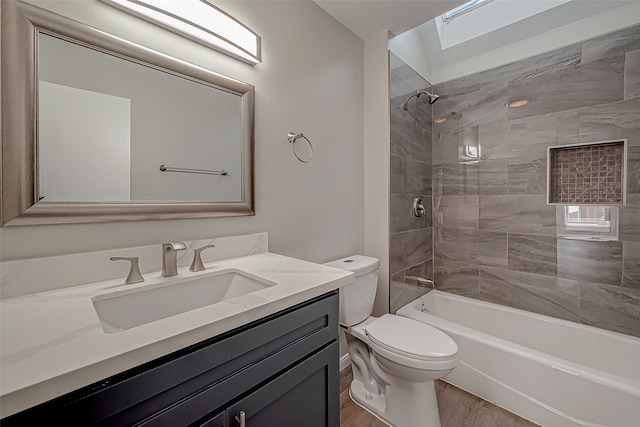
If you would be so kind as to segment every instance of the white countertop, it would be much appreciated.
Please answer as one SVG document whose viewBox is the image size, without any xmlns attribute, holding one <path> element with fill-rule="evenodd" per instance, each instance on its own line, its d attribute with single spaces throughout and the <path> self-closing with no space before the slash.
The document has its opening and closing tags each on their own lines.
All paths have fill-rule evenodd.
<svg viewBox="0 0 640 427">
<path fill-rule="evenodd" d="M 20 411 L 188 346 L 199 342 L 338 288 L 353 281 L 353 273 L 266 252 L 253 255 L 207 263 L 205 272 L 192 273 L 185 267 L 179 269 L 179 278 L 229 268 L 235 268 L 276 283 L 276 285 L 259 291 L 116 333 L 105 334 L 93 306 L 92 297 L 106 293 L 171 280 L 160 276 L 160 272 L 145 274 L 146 283 L 131 285 L 122 285 L 123 278 L 6 299 L 0 301 L 1 347 L 0 395 L 0 415 L 4 417 Z"/>
</svg>

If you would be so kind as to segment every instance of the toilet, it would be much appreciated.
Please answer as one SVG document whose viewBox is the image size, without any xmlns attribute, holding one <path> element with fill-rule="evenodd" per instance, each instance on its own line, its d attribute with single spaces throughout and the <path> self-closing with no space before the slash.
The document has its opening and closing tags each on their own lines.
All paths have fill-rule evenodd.
<svg viewBox="0 0 640 427">
<path fill-rule="evenodd" d="M 376 318 L 371 316 L 377 287 L 379 260 L 366 256 L 356 255 L 330 262 L 324 265 L 353 272 L 356 280 L 340 289 L 339 315 L 340 325 L 345 334 L 353 373 L 353 380 L 350 387 L 350 396 L 358 404 L 388 424 L 397 427 L 441 427 L 434 385 L 434 381 L 448 374 L 456 367 L 458 346 L 448 335 L 437 329 L 416 320 L 389 314 Z"/>
</svg>

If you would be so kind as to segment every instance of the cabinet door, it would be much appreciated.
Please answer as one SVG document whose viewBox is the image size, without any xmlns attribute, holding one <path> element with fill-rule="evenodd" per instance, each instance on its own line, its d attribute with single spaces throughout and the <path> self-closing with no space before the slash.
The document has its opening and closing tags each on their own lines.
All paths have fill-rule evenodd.
<svg viewBox="0 0 640 427">
<path fill-rule="evenodd" d="M 338 343 L 334 342 L 320 351 L 282 374 L 235 404 L 227 408 L 226 413 L 227 427 L 301 426 L 310 427 L 339 427 L 339 397 L 337 392 L 339 379 L 338 364 L 339 356 Z M 243 411 L 245 426 L 241 426 L 240 415 Z"/>
</svg>

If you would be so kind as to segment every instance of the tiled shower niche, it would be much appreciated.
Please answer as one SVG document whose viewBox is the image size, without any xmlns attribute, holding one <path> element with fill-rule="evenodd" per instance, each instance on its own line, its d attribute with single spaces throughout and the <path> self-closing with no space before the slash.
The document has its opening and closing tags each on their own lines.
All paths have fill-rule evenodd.
<svg viewBox="0 0 640 427">
<path fill-rule="evenodd" d="M 612 205 L 624 203 L 625 185 L 625 153 L 626 140 L 617 140 L 594 143 L 564 146 L 548 147 L 548 200 L 550 204 L 597 204 Z"/>
</svg>

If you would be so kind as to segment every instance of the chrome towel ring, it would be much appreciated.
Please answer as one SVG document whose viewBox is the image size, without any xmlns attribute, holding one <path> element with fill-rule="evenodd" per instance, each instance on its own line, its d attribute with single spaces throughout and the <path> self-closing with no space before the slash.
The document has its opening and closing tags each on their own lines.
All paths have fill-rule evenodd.
<svg viewBox="0 0 640 427">
<path fill-rule="evenodd" d="M 309 163 L 312 159 L 314 155 L 314 150 L 312 144 L 309 139 L 300 133 L 289 132 L 287 136 L 288 141 L 291 143 L 294 156 L 301 162 L 305 163 Z M 305 140 L 309 146 L 311 153 L 307 160 L 300 157 L 296 151 L 295 146 L 295 142 L 301 138 Z"/>
</svg>

